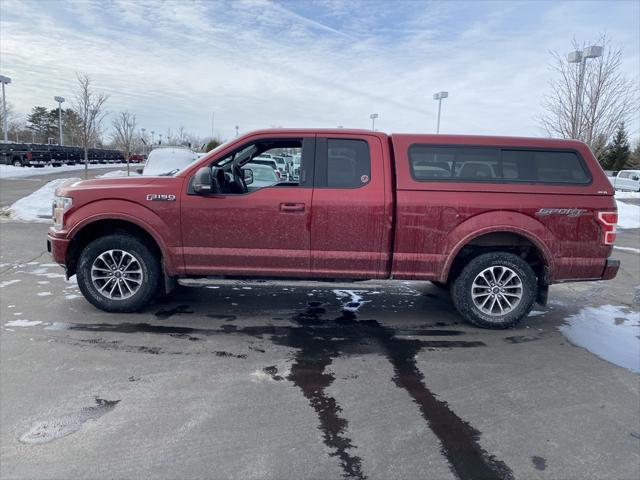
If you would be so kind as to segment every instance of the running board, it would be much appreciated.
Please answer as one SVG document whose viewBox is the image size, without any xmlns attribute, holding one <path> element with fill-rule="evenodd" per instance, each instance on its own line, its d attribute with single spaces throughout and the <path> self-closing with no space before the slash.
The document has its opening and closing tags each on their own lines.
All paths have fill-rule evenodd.
<svg viewBox="0 0 640 480">
<path fill-rule="evenodd" d="M 278 286 L 292 286 L 307 287 L 330 288 L 336 289 L 343 288 L 383 288 L 398 283 L 397 281 L 381 280 L 346 280 L 340 281 L 297 279 L 267 279 L 253 278 L 241 279 L 209 277 L 203 277 L 201 278 L 179 278 L 177 281 L 179 285 L 191 287 L 216 286 L 253 286 L 257 287 Z"/>
</svg>

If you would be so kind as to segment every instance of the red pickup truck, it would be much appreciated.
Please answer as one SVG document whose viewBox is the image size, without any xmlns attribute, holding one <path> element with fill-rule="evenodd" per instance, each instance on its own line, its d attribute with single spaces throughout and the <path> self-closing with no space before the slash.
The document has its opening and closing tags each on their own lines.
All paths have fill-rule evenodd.
<svg viewBox="0 0 640 480">
<path fill-rule="evenodd" d="M 112 312 L 131 312 L 142 308 L 179 278 L 226 277 L 258 277 L 331 280 L 394 279 L 427 280 L 449 289 L 459 314 L 475 325 L 491 328 L 510 328 L 528 313 L 536 301 L 545 304 L 549 285 L 559 282 L 612 279 L 616 274 L 620 263 L 609 258 L 615 238 L 617 215 L 612 186 L 587 146 L 577 141 L 528 138 L 380 133 L 361 130 L 276 129 L 251 132 L 219 148 L 180 171 L 166 176 L 94 179 L 59 188 L 53 207 L 54 225 L 48 232 L 48 249 L 69 276 L 76 274 L 81 292 L 95 307 Z M 299 179 L 260 188 L 252 186 L 251 160 L 261 154 L 285 152 L 302 157 Z"/>
</svg>

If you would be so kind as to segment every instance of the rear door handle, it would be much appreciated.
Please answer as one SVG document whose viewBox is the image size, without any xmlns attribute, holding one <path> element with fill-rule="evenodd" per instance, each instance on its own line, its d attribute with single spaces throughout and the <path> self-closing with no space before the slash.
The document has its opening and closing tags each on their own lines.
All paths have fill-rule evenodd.
<svg viewBox="0 0 640 480">
<path fill-rule="evenodd" d="M 303 203 L 281 203 L 280 206 L 280 211 L 285 212 L 304 212 L 305 208 L 305 204 Z"/>
</svg>

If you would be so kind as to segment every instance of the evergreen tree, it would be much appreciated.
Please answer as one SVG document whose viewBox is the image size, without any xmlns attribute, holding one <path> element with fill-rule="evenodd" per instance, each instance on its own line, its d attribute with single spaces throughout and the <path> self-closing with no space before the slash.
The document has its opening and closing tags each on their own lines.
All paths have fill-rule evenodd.
<svg viewBox="0 0 640 480">
<path fill-rule="evenodd" d="M 35 135 L 34 141 L 46 144 L 49 132 L 52 126 L 50 122 L 51 118 L 48 111 L 45 107 L 35 106 L 27 118 L 28 127 Z"/>
<path fill-rule="evenodd" d="M 631 154 L 630 157 L 628 166 L 631 168 L 636 169 L 640 169 L 640 141 L 638 141 L 635 148 Z"/>
<path fill-rule="evenodd" d="M 618 127 L 611 142 L 607 145 L 605 155 L 601 162 L 604 169 L 617 171 L 620 170 L 625 169 L 629 162 L 631 153 L 627 135 L 624 124 L 624 122 L 621 122 Z"/>
<path fill-rule="evenodd" d="M 222 142 L 217 139 L 211 139 L 207 144 L 205 148 L 206 152 L 209 152 L 215 148 L 222 144 Z"/>
</svg>

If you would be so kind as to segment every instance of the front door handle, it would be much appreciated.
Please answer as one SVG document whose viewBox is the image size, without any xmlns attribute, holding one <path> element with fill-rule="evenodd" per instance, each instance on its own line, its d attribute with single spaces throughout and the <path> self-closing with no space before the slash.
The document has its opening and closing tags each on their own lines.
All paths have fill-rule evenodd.
<svg viewBox="0 0 640 480">
<path fill-rule="evenodd" d="M 305 204 L 303 203 L 281 203 L 280 206 L 280 211 L 285 212 L 304 212 L 305 210 Z"/>
</svg>

